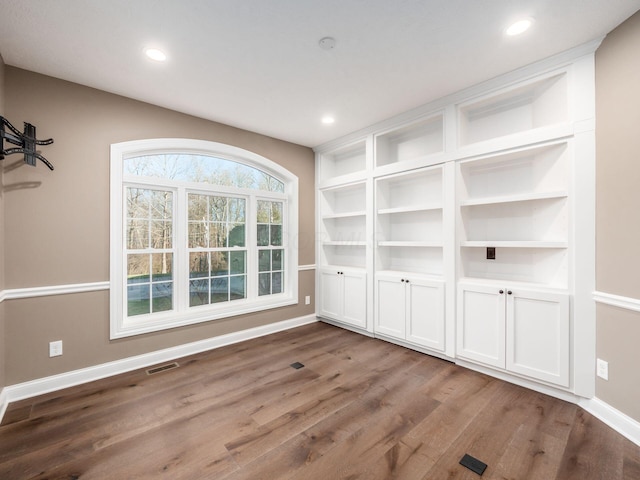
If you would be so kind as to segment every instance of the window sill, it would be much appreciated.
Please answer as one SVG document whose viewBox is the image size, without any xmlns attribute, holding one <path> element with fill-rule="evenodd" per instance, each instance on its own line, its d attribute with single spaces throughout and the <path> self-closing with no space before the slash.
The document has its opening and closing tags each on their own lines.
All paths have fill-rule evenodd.
<svg viewBox="0 0 640 480">
<path fill-rule="evenodd" d="M 196 307 L 189 311 L 180 313 L 171 311 L 161 315 L 156 313 L 152 319 L 144 316 L 127 318 L 112 327 L 110 334 L 110 339 L 123 338 L 170 329 L 242 315 L 264 311 L 298 304 L 298 299 L 287 294 L 270 295 L 268 300 L 260 299 L 229 304 L 223 305 Z"/>
</svg>

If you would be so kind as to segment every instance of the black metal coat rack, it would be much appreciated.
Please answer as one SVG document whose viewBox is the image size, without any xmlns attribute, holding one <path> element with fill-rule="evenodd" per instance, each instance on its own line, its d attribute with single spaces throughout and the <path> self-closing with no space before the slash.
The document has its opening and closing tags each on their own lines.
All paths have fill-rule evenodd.
<svg viewBox="0 0 640 480">
<path fill-rule="evenodd" d="M 5 118 L 0 115 L 0 160 L 4 159 L 4 156 L 19 153 L 24 154 L 24 162 L 32 166 L 36 166 L 36 159 L 42 161 L 50 170 L 54 170 L 53 166 L 46 158 L 36 151 L 36 145 L 49 145 L 53 143 L 53 139 L 41 140 L 37 140 L 36 135 L 36 127 L 30 123 L 24 122 L 24 132 L 21 132 L 17 129 Z M 14 147 L 5 149 L 4 143 L 5 139 L 10 144 L 17 145 Z"/>
</svg>

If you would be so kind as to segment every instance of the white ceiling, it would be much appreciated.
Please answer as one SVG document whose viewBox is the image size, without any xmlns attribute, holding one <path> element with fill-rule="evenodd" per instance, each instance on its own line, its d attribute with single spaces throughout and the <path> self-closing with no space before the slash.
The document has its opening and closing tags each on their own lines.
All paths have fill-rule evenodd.
<svg viewBox="0 0 640 480">
<path fill-rule="evenodd" d="M 0 0 L 0 53 L 8 64 L 308 146 L 313 147 L 466 87 L 605 35 L 640 8 L 639 0 L 55 0 Z M 535 18 L 534 27 L 520 37 L 507 37 L 502 33 L 508 24 L 523 15 Z M 142 56 L 147 45 L 164 49 L 170 58 L 162 65 Z M 336 38 L 336 47 L 328 52 L 319 48 L 318 41 L 327 35 Z M 329 113 L 336 117 L 334 125 L 322 125 L 319 118 Z"/>
</svg>

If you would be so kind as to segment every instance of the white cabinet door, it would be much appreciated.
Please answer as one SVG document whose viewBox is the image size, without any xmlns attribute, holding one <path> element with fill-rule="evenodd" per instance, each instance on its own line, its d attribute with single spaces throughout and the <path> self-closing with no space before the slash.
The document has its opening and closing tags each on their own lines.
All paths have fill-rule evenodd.
<svg viewBox="0 0 640 480">
<path fill-rule="evenodd" d="M 439 351 L 445 351 L 444 281 L 418 279 L 411 277 L 404 282 L 407 291 L 406 300 L 406 316 L 407 334 L 406 339 L 417 344 Z"/>
<path fill-rule="evenodd" d="M 562 386 L 569 387 L 569 369 L 570 351 L 569 301 L 567 295 L 526 291 L 510 288 L 507 292 L 507 308 L 506 343 L 507 349 L 506 364 L 508 370 Z"/>
<path fill-rule="evenodd" d="M 366 291 L 367 287 L 366 282 L 366 273 L 344 270 L 341 276 L 343 277 L 343 321 L 352 325 L 362 328 L 366 328 L 367 324 Z"/>
<path fill-rule="evenodd" d="M 343 286 L 342 275 L 336 270 L 323 270 L 319 271 L 320 288 L 319 289 L 319 315 L 336 320 L 341 320 L 342 316 L 343 292 Z"/>
<path fill-rule="evenodd" d="M 387 275 L 378 275 L 376 278 L 376 292 L 375 331 L 390 336 L 401 339 L 405 339 L 405 283 L 399 276 Z"/>
<path fill-rule="evenodd" d="M 459 285 L 458 294 L 457 321 L 457 356 L 488 365 L 505 369 L 505 291 L 499 287 L 478 285 L 466 285 Z"/>
</svg>

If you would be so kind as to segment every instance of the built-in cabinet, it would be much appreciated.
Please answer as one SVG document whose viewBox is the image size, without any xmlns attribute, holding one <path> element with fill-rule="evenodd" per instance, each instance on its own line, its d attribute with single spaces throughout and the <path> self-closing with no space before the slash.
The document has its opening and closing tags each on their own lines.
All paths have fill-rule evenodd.
<svg viewBox="0 0 640 480">
<path fill-rule="evenodd" d="M 321 296 L 319 300 L 320 307 L 319 311 L 320 315 L 358 328 L 366 328 L 367 321 L 366 294 L 366 273 L 361 269 L 345 269 L 339 270 L 322 267 L 319 271 L 319 279 Z"/>
<path fill-rule="evenodd" d="M 432 279 L 414 274 L 389 273 L 376 273 L 375 307 L 375 333 L 390 337 L 441 352 L 445 352 L 445 315 L 444 310 L 445 300 L 443 280 Z"/>
<path fill-rule="evenodd" d="M 458 288 L 457 357 L 564 387 L 569 387 L 570 344 L 569 340 L 570 324 L 568 294 L 528 290 L 522 287 L 461 283 Z"/>
<path fill-rule="evenodd" d="M 594 359 L 584 345 L 594 341 L 595 313 L 590 298 L 594 277 L 593 207 L 594 147 L 593 50 L 580 50 L 486 83 L 377 125 L 358 135 L 317 148 L 318 262 L 318 315 L 335 323 L 491 373 L 534 388 L 563 390 L 589 397 L 594 382 L 584 365 Z"/>
</svg>

